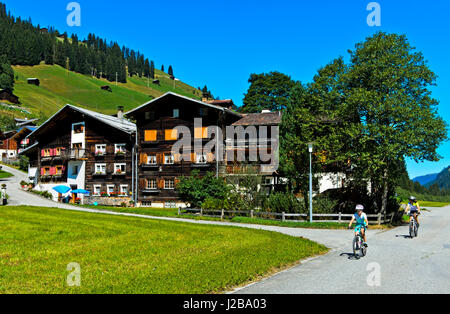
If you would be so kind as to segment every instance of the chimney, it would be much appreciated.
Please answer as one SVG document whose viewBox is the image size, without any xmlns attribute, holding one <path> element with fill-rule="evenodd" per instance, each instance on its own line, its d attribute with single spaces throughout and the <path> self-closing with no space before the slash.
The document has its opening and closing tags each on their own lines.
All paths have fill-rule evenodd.
<svg viewBox="0 0 450 314">
<path fill-rule="evenodd" d="M 117 117 L 120 119 L 124 119 L 124 108 L 123 106 L 119 106 L 118 109 Z"/>
</svg>

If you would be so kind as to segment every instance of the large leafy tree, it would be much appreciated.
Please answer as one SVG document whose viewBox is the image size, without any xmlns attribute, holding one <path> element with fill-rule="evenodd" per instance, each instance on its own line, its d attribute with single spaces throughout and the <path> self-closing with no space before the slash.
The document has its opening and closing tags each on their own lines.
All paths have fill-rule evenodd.
<svg viewBox="0 0 450 314">
<path fill-rule="evenodd" d="M 287 106 L 291 89 L 295 86 L 295 82 L 288 76 L 279 72 L 269 72 L 271 73 L 251 74 L 249 80 L 250 86 L 243 101 L 244 104 L 240 111 L 244 113 L 257 113 L 263 110 L 278 111 L 283 109 Z"/>
<path fill-rule="evenodd" d="M 372 191 L 379 194 L 381 201 L 380 212 L 385 212 L 387 208 L 389 192 L 393 190 L 397 175 L 397 171 L 404 162 L 405 157 L 411 158 L 418 162 L 423 161 L 438 161 L 440 157 L 437 152 L 437 148 L 447 137 L 447 125 L 437 112 L 438 101 L 432 97 L 430 87 L 436 85 L 436 76 L 429 68 L 422 54 L 414 49 L 404 35 L 390 34 L 379 32 L 368 38 L 363 42 L 357 44 L 355 50 L 351 52 L 351 63 L 345 81 L 347 88 L 346 102 L 353 108 L 357 109 L 360 120 L 360 135 L 358 139 L 358 146 L 354 151 L 354 160 L 358 165 L 360 170 L 359 174 L 363 177 L 372 179 Z"/>
<path fill-rule="evenodd" d="M 358 120 L 357 113 L 345 103 L 345 88 L 342 77 L 347 73 L 347 68 L 342 58 L 338 58 L 319 70 L 312 83 L 305 86 L 299 83 L 292 90 L 283 118 L 281 129 L 281 141 L 280 172 L 290 179 L 292 189 L 307 196 L 309 177 L 309 160 L 308 143 L 314 142 L 314 152 L 313 172 L 317 174 L 329 171 L 347 171 L 349 158 L 354 145 L 354 139 L 358 133 Z M 305 196 L 305 206 L 308 200 Z M 319 176 L 315 176 L 316 182 Z"/>
</svg>

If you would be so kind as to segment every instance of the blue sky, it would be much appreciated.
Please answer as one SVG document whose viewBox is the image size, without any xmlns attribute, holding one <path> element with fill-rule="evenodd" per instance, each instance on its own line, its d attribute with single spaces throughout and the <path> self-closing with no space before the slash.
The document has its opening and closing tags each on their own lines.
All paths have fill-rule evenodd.
<svg viewBox="0 0 450 314">
<path fill-rule="evenodd" d="M 440 100 L 439 114 L 450 122 L 450 25 L 448 21 L 450 0 L 391 0 L 377 1 L 381 6 L 381 27 L 369 27 L 366 22 L 368 0 L 348 0 L 344 1 L 328 0 L 315 1 L 307 0 L 194 0 L 150 1 L 82 0 L 77 1 L 81 6 L 81 27 L 69 27 L 66 22 L 68 0 L 31 1 L 27 0 L 2 0 L 15 16 L 32 17 L 33 23 L 43 26 L 54 26 L 62 32 L 77 33 L 82 39 L 90 32 L 142 52 L 156 63 L 156 67 L 172 65 L 176 76 L 182 80 L 196 87 L 207 84 L 215 96 L 223 98 L 232 98 L 237 105 L 242 105 L 243 95 L 248 87 L 248 78 L 251 73 L 278 71 L 291 75 L 293 79 L 308 83 L 319 68 L 339 56 L 347 56 L 347 50 L 353 48 L 356 43 L 379 30 L 406 34 L 413 46 L 423 52 L 432 70 L 439 76 L 438 87 L 433 89 L 434 97 Z M 408 160 L 408 170 L 411 177 L 440 171 L 450 164 L 450 142 L 440 146 L 439 153 L 445 158 L 435 163 L 427 162 L 419 164 Z"/>
</svg>

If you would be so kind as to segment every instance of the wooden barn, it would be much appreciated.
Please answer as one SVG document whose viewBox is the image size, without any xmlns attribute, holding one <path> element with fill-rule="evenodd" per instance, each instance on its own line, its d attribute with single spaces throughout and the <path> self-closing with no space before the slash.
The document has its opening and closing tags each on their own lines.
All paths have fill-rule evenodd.
<svg viewBox="0 0 450 314">
<path fill-rule="evenodd" d="M 40 80 L 37 78 L 28 78 L 27 81 L 27 83 L 31 85 L 40 86 Z"/>
<path fill-rule="evenodd" d="M 11 92 L 3 89 L 0 89 L 0 100 L 8 101 L 9 102 L 13 104 L 20 104 L 19 97 L 18 97 Z"/>
</svg>

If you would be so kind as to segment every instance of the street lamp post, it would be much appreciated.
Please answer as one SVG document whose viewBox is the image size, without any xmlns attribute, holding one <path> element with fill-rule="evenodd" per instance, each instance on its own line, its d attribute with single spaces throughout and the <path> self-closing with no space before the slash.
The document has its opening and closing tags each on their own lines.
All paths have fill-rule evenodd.
<svg viewBox="0 0 450 314">
<path fill-rule="evenodd" d="M 309 185 L 309 208 L 310 214 L 309 212 L 310 219 L 310 223 L 314 222 L 313 221 L 313 214 L 312 195 L 312 157 L 313 147 L 313 143 L 309 143 L 308 145 L 308 149 L 310 157 L 310 166 Z"/>
</svg>

